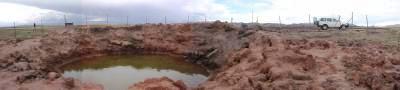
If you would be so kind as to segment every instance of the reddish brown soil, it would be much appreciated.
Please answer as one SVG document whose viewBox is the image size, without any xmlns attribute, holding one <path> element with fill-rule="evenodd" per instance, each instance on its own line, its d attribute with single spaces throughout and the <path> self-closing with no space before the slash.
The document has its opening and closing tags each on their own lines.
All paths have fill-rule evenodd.
<svg viewBox="0 0 400 90">
<path fill-rule="evenodd" d="M 57 90 L 61 89 L 84 90 L 101 90 L 103 86 L 92 83 L 82 83 L 78 80 L 62 77 L 58 72 L 57 66 L 73 61 L 73 58 L 82 58 L 90 56 L 113 54 L 141 54 L 145 53 L 156 54 L 164 54 L 184 56 L 191 62 L 200 64 L 208 68 L 212 71 L 208 80 L 200 85 L 197 89 L 212 90 L 268 90 L 277 89 L 281 90 L 304 89 L 329 89 L 350 90 L 354 89 L 361 90 L 399 90 L 400 86 L 400 56 L 398 53 L 388 52 L 382 48 L 380 44 L 370 44 L 353 46 L 352 44 L 346 44 L 339 46 L 336 41 L 305 39 L 289 39 L 284 35 L 272 32 L 242 29 L 224 23 L 217 22 L 210 24 L 172 25 L 142 25 L 127 27 L 81 27 L 74 29 L 68 29 L 51 32 L 48 35 L 32 39 L 21 41 L 16 44 L 0 40 L 0 90 Z M 133 84 L 132 88 L 136 89 L 157 88 L 161 88 L 171 90 L 179 90 L 186 89 L 183 84 L 178 81 L 173 81 L 167 78 L 156 78 L 150 79 L 138 84 Z"/>
<path fill-rule="evenodd" d="M 129 86 L 129 90 L 185 90 L 187 88 L 185 84 L 181 81 L 180 80 L 176 81 L 174 81 L 166 77 L 163 77 L 159 78 L 151 78 L 146 80 L 142 82 L 137 83 L 130 87 Z"/>
<path fill-rule="evenodd" d="M 338 47 L 336 44 L 329 41 L 313 40 L 288 40 L 270 33 L 262 32 L 257 32 L 248 38 L 251 40 L 247 48 L 243 48 L 231 54 L 227 57 L 227 63 L 221 68 L 217 74 L 210 76 L 209 80 L 200 86 L 201 89 L 210 90 L 268 90 L 277 89 L 281 90 L 296 89 L 333 89 L 346 90 L 350 89 L 395 90 L 399 89 L 400 78 L 399 57 L 390 53 L 386 53 L 384 50 L 373 47 Z"/>
</svg>

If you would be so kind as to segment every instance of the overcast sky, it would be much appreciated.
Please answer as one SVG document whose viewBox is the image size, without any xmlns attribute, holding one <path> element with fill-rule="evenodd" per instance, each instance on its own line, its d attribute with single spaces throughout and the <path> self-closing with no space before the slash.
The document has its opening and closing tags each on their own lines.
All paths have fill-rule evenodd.
<svg viewBox="0 0 400 90">
<path fill-rule="evenodd" d="M 362 25 L 366 24 L 365 16 L 368 15 L 370 25 L 380 26 L 400 23 L 400 0 L 0 0 L 0 26 L 11 26 L 13 21 L 19 25 L 30 24 L 34 22 L 40 23 L 41 20 L 44 24 L 62 24 L 64 21 L 64 15 L 66 15 L 68 22 L 80 23 L 84 24 L 87 16 L 88 23 L 105 23 L 107 15 L 110 23 L 119 24 L 127 23 L 126 18 L 129 18 L 128 22 L 132 24 L 137 23 L 144 23 L 148 16 L 148 22 L 159 23 L 164 21 L 164 17 L 166 16 L 168 22 L 187 22 L 187 17 L 190 16 L 190 21 L 203 21 L 205 16 L 209 20 L 217 20 L 230 21 L 232 16 L 234 22 L 252 22 L 252 10 L 254 13 L 254 17 L 253 21 L 256 21 L 258 16 L 258 21 L 264 23 L 275 23 L 279 22 L 279 15 L 283 23 L 289 24 L 294 23 L 308 23 L 308 14 L 312 17 L 341 17 L 342 22 L 346 22 L 350 19 L 352 11 L 354 14 L 355 24 Z"/>
</svg>

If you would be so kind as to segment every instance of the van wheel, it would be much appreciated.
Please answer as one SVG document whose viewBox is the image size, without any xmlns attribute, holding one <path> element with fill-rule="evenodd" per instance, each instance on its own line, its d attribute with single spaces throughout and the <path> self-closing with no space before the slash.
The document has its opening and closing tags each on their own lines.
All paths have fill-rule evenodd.
<svg viewBox="0 0 400 90">
<path fill-rule="evenodd" d="M 339 30 L 345 30 L 346 28 L 346 26 L 342 25 L 343 26 L 339 27 Z"/>
<path fill-rule="evenodd" d="M 328 28 L 328 26 L 326 25 L 324 25 L 322 26 L 321 27 L 322 30 L 327 30 Z"/>
</svg>

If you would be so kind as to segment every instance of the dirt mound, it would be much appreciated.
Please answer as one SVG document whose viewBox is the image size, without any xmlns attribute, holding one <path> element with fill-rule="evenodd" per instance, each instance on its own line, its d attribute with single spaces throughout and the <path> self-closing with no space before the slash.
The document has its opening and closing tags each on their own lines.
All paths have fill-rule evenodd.
<svg viewBox="0 0 400 90">
<path fill-rule="evenodd" d="M 217 71 L 219 72 L 209 77 L 208 81 L 203 84 L 198 88 L 208 90 L 268 90 L 277 89 L 281 90 L 304 89 L 357 89 L 392 90 L 398 88 L 399 78 L 399 72 L 395 70 L 397 66 L 390 63 L 394 61 L 396 62 L 400 59 L 393 57 L 389 57 L 388 53 L 381 52 L 365 48 L 361 50 L 357 50 L 353 48 L 338 48 L 338 46 L 332 42 L 319 40 L 306 40 L 302 39 L 296 40 L 283 38 L 272 33 L 256 32 L 255 34 L 249 37 L 250 41 L 248 47 L 240 49 L 236 52 L 232 52 L 227 58 L 227 64 Z"/>
<path fill-rule="evenodd" d="M 178 80 L 179 81 L 174 81 L 166 77 L 162 77 L 160 78 L 156 78 L 146 79 L 145 81 L 137 83 L 129 87 L 129 90 L 186 90 L 187 87 L 186 86 L 182 81 Z"/>
</svg>

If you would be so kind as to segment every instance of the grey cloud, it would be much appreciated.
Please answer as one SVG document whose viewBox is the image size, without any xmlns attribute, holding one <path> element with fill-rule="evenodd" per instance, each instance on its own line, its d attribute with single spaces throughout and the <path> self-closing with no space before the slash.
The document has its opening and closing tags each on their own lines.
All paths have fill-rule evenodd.
<svg viewBox="0 0 400 90">
<path fill-rule="evenodd" d="M 180 19 L 169 19 L 169 21 L 174 22 L 178 22 L 187 19 L 183 19 L 188 15 L 205 15 L 202 13 L 192 13 L 188 11 L 184 10 L 184 6 L 191 2 L 188 0 L 176 0 L 167 2 L 152 4 L 154 3 L 127 3 L 116 5 L 112 4 L 91 2 L 78 0 L 6 0 L 2 2 L 7 2 L 20 4 L 37 7 L 39 8 L 53 10 L 73 14 L 68 16 L 71 22 L 80 23 L 84 23 L 85 16 L 89 16 L 89 20 L 90 19 L 109 16 L 110 22 L 115 23 L 126 23 L 125 17 L 128 16 L 132 19 L 128 20 L 132 23 L 141 23 L 145 22 L 144 17 L 147 16 L 155 22 L 164 21 L 159 19 L 167 16 L 172 18 L 183 17 Z M 54 22 L 57 23 L 63 22 L 63 19 L 57 18 L 51 18 L 56 20 L 60 22 Z M 47 20 L 50 21 L 52 20 Z"/>
</svg>

